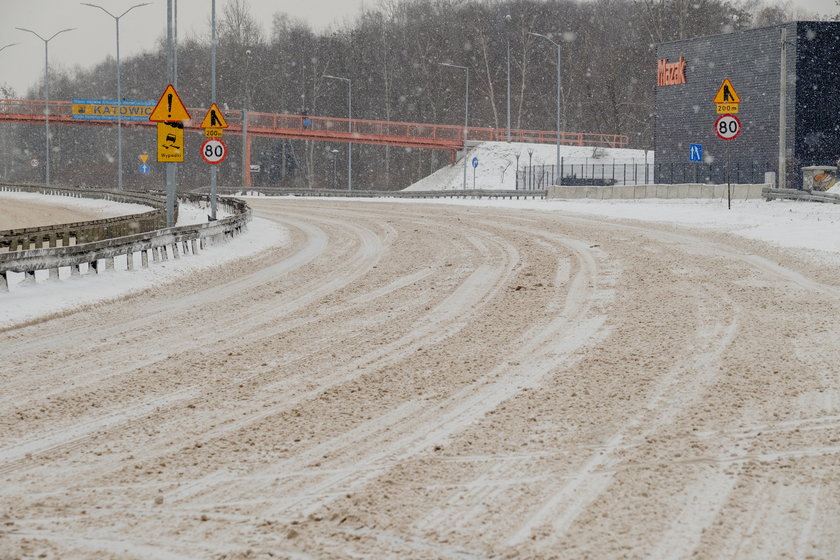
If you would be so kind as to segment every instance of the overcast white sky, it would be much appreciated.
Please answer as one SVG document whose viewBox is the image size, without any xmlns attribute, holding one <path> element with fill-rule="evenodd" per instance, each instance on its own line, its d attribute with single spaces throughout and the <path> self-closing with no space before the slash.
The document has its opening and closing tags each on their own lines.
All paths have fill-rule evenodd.
<svg viewBox="0 0 840 560">
<path fill-rule="evenodd" d="M 9 43 L 19 43 L 0 52 L 0 84 L 11 85 L 20 96 L 44 75 L 44 43 L 33 35 L 14 29 L 19 26 L 35 31 L 45 38 L 64 28 L 77 27 L 75 31 L 61 34 L 49 43 L 50 68 L 60 67 L 71 69 L 78 64 L 89 68 L 107 57 L 115 55 L 115 21 L 99 9 L 81 5 L 81 1 L 100 5 L 117 16 L 133 5 L 149 1 L 153 4 L 134 9 L 120 21 L 120 40 L 121 58 L 153 49 L 157 39 L 165 35 L 167 0 L 0 0 L 0 47 Z M 257 21 L 262 23 L 265 32 L 269 32 L 274 12 L 283 12 L 306 22 L 315 30 L 321 30 L 333 24 L 355 19 L 365 1 L 371 7 L 375 0 L 247 0 L 251 11 Z M 185 36 L 209 33 L 211 0 L 178 0 L 179 39 Z M 217 18 L 221 17 L 226 0 L 216 0 Z"/>
<path fill-rule="evenodd" d="M 0 47 L 9 43 L 19 43 L 0 52 L 0 83 L 13 87 L 20 97 L 44 75 L 44 43 L 32 35 L 15 29 L 19 27 L 29 28 L 46 38 L 63 28 L 76 27 L 75 31 L 62 34 L 50 42 L 50 66 L 72 69 L 76 64 L 89 67 L 115 53 L 115 31 L 114 20 L 98 9 L 84 6 L 77 0 L 0 0 Z M 333 24 L 354 19 L 366 1 L 368 6 L 375 6 L 376 0 L 248 0 L 252 12 L 268 33 L 274 12 L 283 12 L 309 23 L 313 29 L 321 30 Z M 153 1 L 151 5 L 135 9 L 123 18 L 120 25 L 121 57 L 127 57 L 153 48 L 157 39 L 165 33 L 167 0 L 84 0 L 101 5 L 117 16 L 130 6 L 145 1 Z M 211 0 L 179 0 L 179 37 L 207 33 Z M 838 11 L 834 0 L 794 0 L 797 8 L 829 15 Z M 221 14 L 226 0 L 217 0 L 217 17 Z"/>
</svg>

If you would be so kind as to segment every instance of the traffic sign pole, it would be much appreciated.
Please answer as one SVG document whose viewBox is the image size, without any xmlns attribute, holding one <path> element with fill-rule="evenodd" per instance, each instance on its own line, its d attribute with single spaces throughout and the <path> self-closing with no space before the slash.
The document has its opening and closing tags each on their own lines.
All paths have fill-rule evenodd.
<svg viewBox="0 0 840 560">
<path fill-rule="evenodd" d="M 727 185 L 727 189 L 728 209 L 731 210 L 731 150 L 727 144 L 727 163 L 726 167 Z"/>
<path fill-rule="evenodd" d="M 217 47 L 216 24 L 216 0 L 212 0 L 211 5 L 211 104 L 216 104 L 216 63 Z M 211 222 L 217 220 L 217 169 L 214 164 L 210 170 L 210 208 L 211 212 L 209 218 Z"/>
</svg>

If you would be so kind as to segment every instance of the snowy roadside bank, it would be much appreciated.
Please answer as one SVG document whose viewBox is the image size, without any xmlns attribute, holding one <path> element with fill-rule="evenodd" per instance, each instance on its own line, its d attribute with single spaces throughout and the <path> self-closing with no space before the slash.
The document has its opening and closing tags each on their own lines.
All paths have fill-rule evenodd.
<svg viewBox="0 0 840 560">
<path fill-rule="evenodd" d="M 107 271 L 94 276 L 69 277 L 69 271 L 60 270 L 61 281 L 55 282 L 46 281 L 47 272 L 43 271 L 36 275 L 38 282 L 37 286 L 21 284 L 23 274 L 9 273 L 10 292 L 0 294 L 0 328 L 5 328 L 56 313 L 60 313 L 122 296 L 175 280 L 192 272 L 215 267 L 238 258 L 251 256 L 270 247 L 288 244 L 288 232 L 277 225 L 262 219 L 254 218 L 249 225 L 247 233 L 221 245 L 209 247 L 198 254 L 154 264 L 145 269 Z M 188 204 L 181 204 L 177 226 L 201 223 L 207 220 L 207 209 Z M 125 267 L 124 257 L 121 262 L 117 260 L 117 267 Z M 117 206 L 126 206 L 118 203 L 105 203 Z M 219 212 L 218 217 L 225 217 L 225 213 Z"/>
<path fill-rule="evenodd" d="M 119 203 L 102 199 L 78 198 L 68 196 L 46 195 L 38 193 L 3 191 L 0 194 L 0 230 L 19 229 L 28 227 L 96 220 L 148 212 L 154 209 L 149 206 L 131 203 Z"/>
<path fill-rule="evenodd" d="M 840 205 L 823 204 L 782 200 L 767 202 L 763 200 L 732 200 L 732 210 L 727 210 L 727 200 L 693 199 L 597 200 L 489 199 L 447 199 L 379 199 L 382 203 L 421 204 L 436 204 L 567 212 L 616 219 L 626 219 L 688 227 L 731 234 L 791 249 L 804 249 L 822 252 L 821 260 L 835 257 L 840 264 Z M 356 199 L 360 201 L 372 201 L 377 199 Z"/>
<path fill-rule="evenodd" d="M 556 165 L 557 147 L 553 144 L 490 142 L 483 142 L 469 148 L 467 155 L 466 189 L 512 190 L 517 187 L 516 172 L 524 173 L 527 166 L 534 166 L 534 173 L 540 173 L 544 166 L 549 169 Z M 622 148 L 589 147 L 560 145 L 560 156 L 564 165 L 564 175 L 572 174 L 585 175 L 594 166 L 600 170 L 602 165 L 610 169 L 613 164 L 617 165 L 619 183 L 624 181 L 623 173 L 628 172 L 628 181 L 633 176 L 634 170 L 643 178 L 645 165 L 653 165 L 654 153 L 650 151 Z M 464 186 L 464 160 L 458 160 L 454 165 L 446 165 L 404 189 L 408 191 L 441 190 L 461 190 Z M 608 177 L 613 171 L 607 171 Z"/>
</svg>

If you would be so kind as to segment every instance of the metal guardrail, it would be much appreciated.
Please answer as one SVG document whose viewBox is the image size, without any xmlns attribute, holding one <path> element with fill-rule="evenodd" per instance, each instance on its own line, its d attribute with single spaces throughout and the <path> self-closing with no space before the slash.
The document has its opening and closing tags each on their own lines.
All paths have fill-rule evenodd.
<svg viewBox="0 0 840 560">
<path fill-rule="evenodd" d="M 232 238 L 243 232 L 252 217 L 252 211 L 244 201 L 231 198 L 219 199 L 218 205 L 233 215 L 217 221 L 199 224 L 159 229 L 152 231 L 71 246 L 24 250 L 0 254 L 0 292 L 8 291 L 7 273 L 11 272 L 24 273 L 27 280 L 34 281 L 35 271 L 48 269 L 50 279 L 58 279 L 60 267 L 70 267 L 71 276 L 81 275 L 80 265 L 86 264 L 89 272 L 98 273 L 100 266 L 99 261 L 103 261 L 106 269 L 114 269 L 116 257 L 125 255 L 127 270 L 134 269 L 134 253 L 140 253 L 141 267 L 148 267 L 150 262 L 168 261 L 171 255 L 175 260 L 183 254 L 194 254 L 210 245 L 227 238 Z M 193 202 L 209 201 L 208 196 L 192 194 L 181 194 L 178 199 Z"/>
<path fill-rule="evenodd" d="M 840 195 L 833 193 L 818 191 L 811 191 L 795 189 L 787 189 L 765 188 L 762 191 L 762 196 L 768 201 L 776 199 L 783 199 L 840 204 Z"/>
<path fill-rule="evenodd" d="M 486 198 L 520 199 L 535 198 L 545 198 L 546 190 L 485 190 L 477 189 L 455 190 L 417 191 L 389 191 L 367 190 L 325 189 L 289 189 L 266 187 L 220 187 L 218 191 L 221 194 L 234 195 L 249 195 L 256 194 L 266 196 L 319 197 L 390 198 L 426 199 L 431 198 L 463 198 L 467 199 Z M 192 192 L 202 192 L 208 190 L 206 188 L 196 189 Z"/>
<path fill-rule="evenodd" d="M 0 192 L 24 192 L 75 198 L 88 198 L 146 205 L 155 209 L 144 213 L 80 222 L 14 229 L 0 231 L 0 253 L 4 250 L 13 251 L 51 247 L 74 245 L 150 231 L 166 227 L 167 221 L 164 195 L 151 193 L 84 188 L 67 188 L 35 185 L 0 183 Z"/>
</svg>

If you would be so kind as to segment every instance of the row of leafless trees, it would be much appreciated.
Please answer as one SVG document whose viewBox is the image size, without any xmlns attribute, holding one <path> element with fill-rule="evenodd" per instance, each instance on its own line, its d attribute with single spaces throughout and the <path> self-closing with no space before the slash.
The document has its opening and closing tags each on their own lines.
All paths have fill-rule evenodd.
<svg viewBox="0 0 840 560">
<path fill-rule="evenodd" d="M 652 109 L 656 67 L 655 47 L 657 43 L 781 22 L 799 15 L 788 8 L 727 0 L 401 0 L 382 0 L 351 24 L 319 33 L 281 13 L 275 16 L 268 36 L 250 13 L 247 0 L 227 0 L 219 21 L 218 100 L 230 112 L 246 107 L 253 111 L 295 113 L 308 109 L 311 115 L 346 116 L 348 91 L 344 84 L 323 78 L 327 73 L 352 79 L 354 117 L 397 121 L 462 124 L 465 74 L 440 65 L 444 62 L 470 67 L 470 125 L 506 129 L 509 103 L 512 129 L 555 129 L 556 48 L 538 34 L 546 35 L 561 46 L 561 116 L 567 130 L 628 135 L 632 147 L 652 148 Z M 345 182 L 346 147 L 307 142 L 257 139 L 252 162 L 262 166 L 255 183 L 293 186 L 326 187 Z M 390 189 L 403 187 L 448 162 L 449 154 L 373 146 L 355 146 L 353 183 L 362 188 Z M 113 132 L 108 129 L 66 127 L 56 135 L 56 148 L 74 154 L 82 142 L 84 157 L 57 154 L 55 177 L 100 184 L 109 180 L 85 169 L 107 170 L 114 160 Z M 208 35 L 181 41 L 178 52 L 178 91 L 189 106 L 207 106 L 209 99 L 210 60 Z M 52 72 L 52 98 L 110 98 L 116 89 L 113 58 L 91 69 Z M 166 83 L 163 40 L 155 52 L 122 61 L 123 95 L 128 99 L 155 99 Z M 0 133 L 15 136 L 0 171 L 12 161 L 12 173 L 36 176 L 39 171 L 23 166 L 41 147 L 35 127 L 4 125 Z M 189 163 L 182 164 L 181 182 L 191 187 L 204 184 L 206 172 L 196 150 Z M 223 184 L 236 184 L 241 176 L 238 141 L 231 141 L 229 158 L 221 167 Z M 150 133 L 127 133 L 128 153 L 154 152 Z M 155 184 L 157 169 L 150 178 L 131 174 L 128 184 L 141 187 Z M 28 95 L 39 97 L 37 88 Z"/>
</svg>

